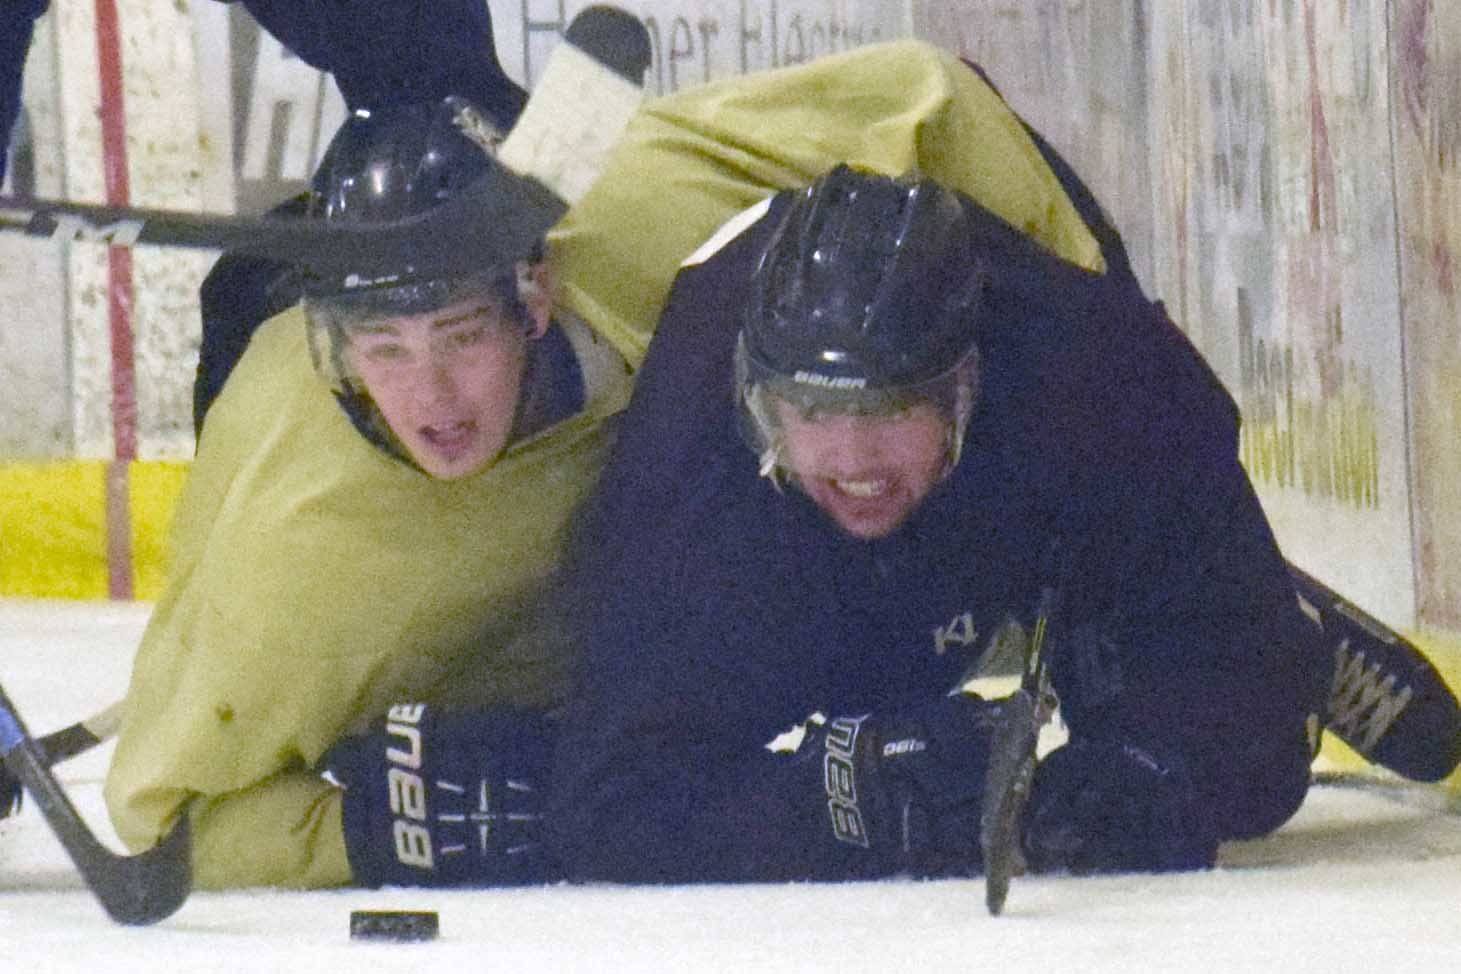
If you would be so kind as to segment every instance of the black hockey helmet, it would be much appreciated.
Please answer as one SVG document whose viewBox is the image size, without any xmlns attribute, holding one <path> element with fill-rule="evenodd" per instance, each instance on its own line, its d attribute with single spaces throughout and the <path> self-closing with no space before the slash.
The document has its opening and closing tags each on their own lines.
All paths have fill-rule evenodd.
<svg viewBox="0 0 1461 974">
<path fill-rule="evenodd" d="M 492 157 L 501 135 L 482 111 L 466 100 L 452 96 L 438 101 L 355 110 L 341 126 L 327 150 L 309 206 L 310 216 L 338 225 L 363 228 L 428 218 L 479 185 L 495 165 Z M 365 309 L 376 306 L 385 314 L 432 310 L 444 303 L 443 282 L 481 274 L 481 258 L 465 240 L 461 247 L 395 247 L 384 261 L 376 255 L 343 262 L 323 259 L 306 270 L 302 288 L 307 302 Z"/>
<path fill-rule="evenodd" d="M 806 412 L 894 413 L 917 401 L 931 400 L 950 408 L 953 460 L 977 389 L 977 319 L 986 277 L 983 260 L 974 244 L 967 215 L 957 195 L 930 179 L 913 175 L 895 178 L 838 165 L 799 194 L 781 216 L 755 268 L 737 352 L 738 376 L 752 444 L 761 453 L 775 450 L 776 430 L 764 398 L 770 393 Z"/>
<path fill-rule="evenodd" d="M 431 218 L 466 202 L 476 206 L 496 164 L 493 156 L 502 136 L 474 104 L 453 95 L 442 100 L 352 111 L 331 142 L 311 196 L 309 216 L 349 228 L 420 223 L 433 245 L 374 247 L 349 252 L 344 259 L 327 257 L 304 269 L 301 279 L 311 352 L 316 367 L 361 433 L 396 455 L 400 455 L 344 353 L 351 326 L 431 312 L 480 296 L 502 309 L 504 320 L 528 325 L 530 317 L 523 300 L 525 287 L 534 286 L 517 262 L 487 265 L 486 248 L 475 247 L 477 227 L 431 223 Z M 544 252 L 540 243 L 524 257 L 529 262 L 540 260 Z"/>
</svg>

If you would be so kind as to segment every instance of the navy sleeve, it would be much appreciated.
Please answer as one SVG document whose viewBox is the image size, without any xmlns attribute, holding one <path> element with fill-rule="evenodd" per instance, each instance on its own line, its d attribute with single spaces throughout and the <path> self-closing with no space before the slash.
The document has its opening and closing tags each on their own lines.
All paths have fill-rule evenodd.
<svg viewBox="0 0 1461 974">
<path fill-rule="evenodd" d="M 1041 395 L 1088 411 L 1086 446 L 1067 449 L 1081 468 L 1068 494 L 1078 553 L 1071 592 L 1074 610 L 1064 649 L 1056 658 L 1055 680 L 1072 733 L 1176 752 L 1190 768 L 1223 839 L 1263 834 L 1285 821 L 1301 803 L 1309 781 L 1306 719 L 1315 709 L 1323 675 L 1279 548 L 1237 454 L 1237 411 L 1207 366 L 1158 305 L 1148 303 L 1131 282 L 1111 281 L 1096 293 L 1105 311 L 1084 318 L 1090 329 L 1064 343 L 1042 335 L 1051 368 Z M 1055 408 L 1038 415 L 1045 426 L 1082 422 Z"/>
<path fill-rule="evenodd" d="M 762 713 L 777 675 L 730 661 L 714 662 L 713 633 L 702 634 L 700 645 L 673 648 L 654 634 L 629 626 L 621 639 L 608 639 L 592 648 L 579 693 L 564 725 L 554 775 L 550 817 L 555 849 L 572 879 L 659 883 L 848 879 L 885 874 L 895 868 L 872 853 L 836 842 L 827 821 L 820 760 L 812 764 L 794 755 L 771 753 L 747 717 Z"/>
<path fill-rule="evenodd" d="M 25 63 L 33 35 L 34 21 L 48 9 L 48 0 L 10 0 L 0 6 L 0 180 L 5 176 L 10 136 L 21 107 L 22 81 Z"/>
<path fill-rule="evenodd" d="M 1033 128 L 1025 127 L 1100 243 L 1109 268 L 1104 281 L 1093 287 L 1068 270 L 1038 261 L 1019 263 L 1037 268 L 1021 295 L 1076 330 L 1072 333 L 1034 336 L 1023 349 L 1027 362 L 1047 361 L 1048 372 L 1027 415 L 1039 417 L 1043 428 L 1027 432 L 1036 448 L 1087 464 L 1091 475 L 1074 496 L 1098 499 L 1083 524 L 1085 582 L 1109 596 L 1091 594 L 1056 663 L 1063 710 L 1074 734 L 1131 739 L 1173 750 L 1192 768 L 1222 838 L 1258 836 L 1281 824 L 1298 808 L 1308 788 L 1311 747 L 1308 725 L 1329 675 L 1297 603 L 1285 561 L 1245 471 L 1237 461 L 1239 411 L 1215 375 L 1160 303 L 1148 302 L 1133 274 L 1121 237 L 1078 174 Z M 1081 379 L 1099 378 L 1100 387 L 1071 390 Z M 1125 488 L 1102 490 L 1101 481 Z"/>
<path fill-rule="evenodd" d="M 265 29 L 309 65 L 331 73 L 350 109 L 439 99 L 453 93 L 479 103 L 504 130 L 510 127 L 524 105 L 527 94 L 502 71 L 496 56 L 490 9 L 482 0 L 440 0 L 430 4 L 412 0 L 340 0 L 327 4 L 299 3 L 295 0 L 241 0 L 243 4 Z"/>
</svg>

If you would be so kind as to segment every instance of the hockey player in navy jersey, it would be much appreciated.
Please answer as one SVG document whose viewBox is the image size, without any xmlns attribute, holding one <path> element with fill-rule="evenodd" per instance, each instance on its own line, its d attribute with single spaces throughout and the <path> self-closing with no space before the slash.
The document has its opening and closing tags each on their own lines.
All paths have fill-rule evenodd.
<svg viewBox="0 0 1461 974">
<path fill-rule="evenodd" d="M 560 745 L 552 826 L 572 876 L 632 881 L 771 880 L 967 873 L 979 869 L 978 818 L 989 739 L 1002 703 L 958 691 L 990 644 L 1028 626 L 1042 585 L 1060 592 L 1051 652 L 1054 682 L 1071 738 L 1039 766 L 1026 824 L 1026 856 L 1035 868 L 1163 870 L 1211 865 L 1219 840 L 1260 835 L 1286 821 L 1305 796 L 1312 745 L 1305 726 L 1322 693 L 1288 572 L 1238 458 L 1235 406 L 1180 332 L 1118 270 L 1096 275 L 1061 263 L 977 205 L 924 178 L 895 179 L 838 167 L 803 192 L 779 194 L 756 223 L 679 275 L 612 460 L 583 529 L 587 605 L 581 631 L 587 659 Z M 763 745 L 816 712 L 794 754 L 774 754 Z"/>
<path fill-rule="evenodd" d="M 1023 852 L 1031 869 L 1085 872 L 1209 867 L 1222 840 L 1260 836 L 1284 823 L 1302 803 L 1331 669 L 1237 454 L 1238 411 L 1222 386 L 1159 306 L 1143 298 L 1113 234 L 1104 234 L 1107 273 L 1089 273 L 1058 259 L 972 201 L 926 178 L 895 179 L 839 166 L 804 191 L 779 193 L 750 225 L 702 249 L 678 276 L 609 467 L 579 531 L 578 591 L 562 607 L 586 654 L 574 705 L 563 725 L 549 825 L 570 876 L 651 883 L 966 874 L 980 869 L 979 814 L 991 736 L 1005 704 L 959 690 L 996 644 L 1028 630 L 1042 587 L 1058 593 L 1048 652 L 1068 739 L 1039 763 L 1024 820 Z M 806 734 L 790 754 L 767 749 L 779 732 L 800 723 Z"/>
</svg>

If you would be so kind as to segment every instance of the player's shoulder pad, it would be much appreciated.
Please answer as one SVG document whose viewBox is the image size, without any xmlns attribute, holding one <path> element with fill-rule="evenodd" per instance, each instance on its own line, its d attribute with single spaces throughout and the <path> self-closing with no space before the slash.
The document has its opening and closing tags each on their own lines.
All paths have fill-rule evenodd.
<svg viewBox="0 0 1461 974">
<path fill-rule="evenodd" d="M 682 262 L 681 268 L 688 268 L 705 262 L 765 215 L 775 197 L 773 195 L 765 198 L 733 216 L 723 224 L 703 243 Z"/>
</svg>

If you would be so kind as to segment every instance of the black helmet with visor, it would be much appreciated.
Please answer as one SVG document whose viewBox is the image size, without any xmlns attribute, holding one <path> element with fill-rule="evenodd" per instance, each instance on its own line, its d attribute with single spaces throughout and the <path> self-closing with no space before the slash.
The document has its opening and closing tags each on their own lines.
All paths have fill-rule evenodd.
<svg viewBox="0 0 1461 974">
<path fill-rule="evenodd" d="M 477 192 L 494 163 L 493 156 L 501 135 L 477 107 L 454 95 L 438 101 L 396 105 L 352 112 L 331 142 L 310 205 L 311 216 L 335 224 L 365 228 L 427 219 L 470 191 Z M 398 457 L 403 455 L 350 366 L 345 352 L 351 330 L 386 319 L 429 313 L 478 297 L 494 303 L 507 323 L 528 322 L 523 296 L 524 279 L 516 265 L 484 266 L 482 255 L 464 241 L 462 247 L 392 248 L 388 258 L 352 262 L 321 261 L 306 270 L 302 278 L 303 303 L 309 325 L 310 349 L 317 369 L 331 387 L 354 424 L 370 440 Z M 541 259 L 541 246 L 526 259 Z"/>
<path fill-rule="evenodd" d="M 780 434 L 771 398 L 781 399 L 809 417 L 821 413 L 892 415 L 926 401 L 945 409 L 950 427 L 948 470 L 957 462 L 965 428 L 977 391 L 976 325 L 985 276 L 963 205 L 954 193 L 929 179 L 912 176 L 894 178 L 839 165 L 798 195 L 779 218 L 753 274 L 748 304 L 735 358 L 747 438 L 761 457 L 763 473 L 773 474 L 779 465 Z"/>
</svg>

